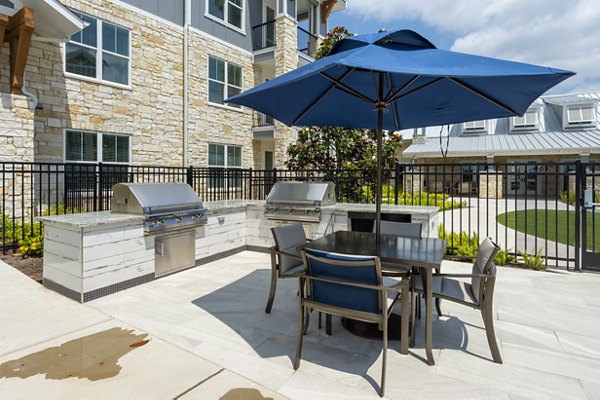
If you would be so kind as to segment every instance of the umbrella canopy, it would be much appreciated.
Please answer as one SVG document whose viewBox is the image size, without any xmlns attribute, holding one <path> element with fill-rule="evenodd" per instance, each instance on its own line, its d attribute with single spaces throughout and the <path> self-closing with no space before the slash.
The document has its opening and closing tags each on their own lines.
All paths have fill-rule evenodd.
<svg viewBox="0 0 600 400">
<path fill-rule="evenodd" d="M 376 214 L 376 230 L 379 234 L 381 190 L 381 129 L 396 130 L 522 115 L 533 101 L 547 90 L 574 74 L 569 71 L 437 49 L 432 43 L 414 31 L 402 30 L 391 33 L 385 32 L 350 37 L 339 41 L 328 56 L 280 76 L 225 101 L 249 107 L 269 115 L 290 126 L 337 126 L 378 129 L 378 160 Z"/>
</svg>

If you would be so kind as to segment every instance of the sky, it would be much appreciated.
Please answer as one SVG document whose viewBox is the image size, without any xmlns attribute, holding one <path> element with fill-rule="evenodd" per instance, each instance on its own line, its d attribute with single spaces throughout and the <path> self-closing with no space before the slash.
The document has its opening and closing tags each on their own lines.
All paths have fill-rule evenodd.
<svg viewBox="0 0 600 400">
<path fill-rule="evenodd" d="M 329 28 L 340 25 L 357 34 L 376 32 L 382 28 L 391 31 L 402 29 L 411 29 L 421 34 L 439 48 L 542 65 L 574 71 L 578 74 L 550 90 L 548 94 L 600 92 L 600 0 L 373 0 L 347 0 L 347 9 L 330 15 Z"/>
</svg>

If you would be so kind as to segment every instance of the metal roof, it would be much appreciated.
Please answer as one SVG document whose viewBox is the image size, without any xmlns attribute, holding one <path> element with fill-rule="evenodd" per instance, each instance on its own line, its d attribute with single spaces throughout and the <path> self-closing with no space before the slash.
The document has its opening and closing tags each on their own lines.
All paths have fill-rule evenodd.
<svg viewBox="0 0 600 400">
<path fill-rule="evenodd" d="M 454 136 L 449 138 L 447 157 L 502 156 L 569 154 L 600 153 L 600 129 L 579 130 L 523 133 L 515 133 L 496 135 L 466 136 Z M 416 158 L 441 157 L 440 143 L 438 138 L 429 137 L 425 143 L 413 143 L 401 154 L 405 158 Z M 446 137 L 442 137 L 443 147 L 446 143 Z"/>
</svg>

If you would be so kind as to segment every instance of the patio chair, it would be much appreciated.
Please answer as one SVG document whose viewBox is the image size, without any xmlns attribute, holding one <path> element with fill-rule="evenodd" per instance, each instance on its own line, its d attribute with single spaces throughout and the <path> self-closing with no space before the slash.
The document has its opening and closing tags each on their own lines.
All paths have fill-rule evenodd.
<svg viewBox="0 0 600 400">
<path fill-rule="evenodd" d="M 443 299 L 474 308 L 481 311 L 489 346 L 494 362 L 503 363 L 497 344 L 493 322 L 493 297 L 497 270 L 494 259 L 500 248 L 489 238 L 485 238 L 479 246 L 475 261 L 473 265 L 471 274 L 437 274 L 433 276 L 432 287 L 432 295 L 437 301 Z M 415 293 L 423 293 L 422 280 L 415 284 Z M 453 278 L 471 278 L 469 282 Z M 438 313 L 441 314 L 438 304 Z"/>
<path fill-rule="evenodd" d="M 398 299 L 401 298 L 401 312 L 405 316 L 409 313 L 408 294 L 409 285 L 407 280 L 401 280 L 390 286 L 384 286 L 382 282 L 381 266 L 379 257 L 347 255 L 305 249 L 302 253 L 306 272 L 299 277 L 299 314 L 297 348 L 294 369 L 298 370 L 301 357 L 303 337 L 306 330 L 304 318 L 314 310 L 366 322 L 379 324 L 379 328 L 383 333 L 383 350 L 382 373 L 380 388 L 380 396 L 384 396 L 388 339 L 388 319 Z M 402 318 L 401 327 L 401 353 L 408 354 L 408 318 Z M 391 299 L 388 300 L 388 293 L 392 293 Z"/>
<path fill-rule="evenodd" d="M 380 230 L 381 234 L 420 238 L 422 237 L 422 223 L 410 223 L 390 221 L 382 220 L 381 223 Z M 382 264 L 383 275 L 388 276 L 407 276 L 411 273 L 412 266 L 401 266 L 394 264 L 393 268 L 394 272 L 389 272 L 387 266 L 391 264 L 383 263 Z M 377 229 L 373 226 L 373 233 Z M 404 271 L 398 271 L 398 269 L 402 269 Z"/>
<path fill-rule="evenodd" d="M 270 313 L 271 311 L 276 291 L 277 279 L 281 279 L 294 277 L 295 278 L 304 271 L 304 267 L 301 256 L 297 249 L 301 245 L 306 244 L 308 240 L 303 227 L 300 223 L 291 225 L 274 227 L 271 229 L 276 245 L 270 248 L 271 258 L 271 280 L 269 296 L 265 311 L 265 313 Z M 296 256 L 290 256 L 295 253 L 299 255 Z"/>
</svg>

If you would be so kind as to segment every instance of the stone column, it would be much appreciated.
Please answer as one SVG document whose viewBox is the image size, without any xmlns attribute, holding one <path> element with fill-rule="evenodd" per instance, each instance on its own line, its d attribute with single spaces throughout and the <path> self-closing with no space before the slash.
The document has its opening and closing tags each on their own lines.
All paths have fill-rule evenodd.
<svg viewBox="0 0 600 400">
<path fill-rule="evenodd" d="M 492 172 L 489 174 L 484 174 L 480 175 L 479 182 L 479 198 L 499 199 L 503 198 L 503 183 L 502 174 L 496 175 Z"/>
<path fill-rule="evenodd" d="M 297 68 L 298 63 L 297 46 L 297 22 L 287 15 L 279 15 L 276 20 L 276 42 L 275 69 L 276 77 Z M 284 164 L 287 159 L 287 147 L 296 140 L 297 136 L 295 130 L 283 124 L 275 121 L 274 148 L 274 166 L 277 168 L 285 168 Z"/>
</svg>

